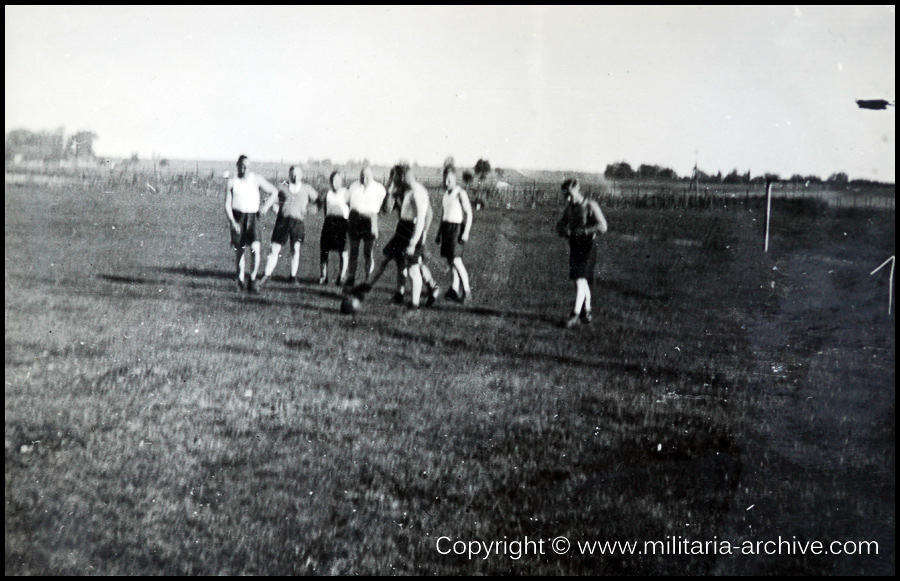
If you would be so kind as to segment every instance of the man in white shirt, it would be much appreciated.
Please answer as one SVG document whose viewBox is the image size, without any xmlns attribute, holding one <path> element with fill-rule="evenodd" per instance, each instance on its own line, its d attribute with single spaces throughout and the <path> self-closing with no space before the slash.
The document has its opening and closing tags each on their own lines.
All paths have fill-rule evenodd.
<svg viewBox="0 0 900 581">
<path fill-rule="evenodd" d="M 374 180 L 371 167 L 367 165 L 362 168 L 359 181 L 353 183 L 349 188 L 349 206 L 350 210 L 347 234 L 350 246 L 348 272 L 346 283 L 348 287 L 354 287 L 359 253 L 359 243 L 363 242 L 365 268 L 364 279 L 372 273 L 374 266 L 374 243 L 378 236 L 378 213 L 382 211 L 387 195 L 385 187 L 380 183 Z"/>
<path fill-rule="evenodd" d="M 237 171 L 236 176 L 228 180 L 225 195 L 225 211 L 231 227 L 231 241 L 234 251 L 238 288 L 242 290 L 246 287 L 252 293 L 258 293 L 259 289 L 256 280 L 260 262 L 260 243 L 258 218 L 260 210 L 260 189 L 271 195 L 277 195 L 279 190 L 262 176 L 248 170 L 249 166 L 246 155 L 240 155 L 236 165 Z M 249 244 L 253 260 L 253 269 L 250 275 L 249 285 L 245 283 L 245 248 Z"/>
</svg>

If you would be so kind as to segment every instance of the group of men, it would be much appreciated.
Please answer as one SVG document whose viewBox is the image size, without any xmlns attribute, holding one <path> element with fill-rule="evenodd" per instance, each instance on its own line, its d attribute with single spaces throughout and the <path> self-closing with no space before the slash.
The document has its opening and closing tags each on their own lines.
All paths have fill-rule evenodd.
<svg viewBox="0 0 900 581">
<path fill-rule="evenodd" d="M 331 174 L 329 191 L 325 196 L 325 217 L 320 246 L 321 285 L 327 282 L 327 264 L 329 251 L 341 252 L 341 268 L 336 283 L 343 286 L 347 293 L 361 299 L 369 292 L 392 262 L 397 265 L 397 285 L 393 300 L 417 311 L 423 289 L 429 305 L 439 297 L 438 285 L 426 263 L 424 245 L 433 216 L 429 195 L 425 187 L 416 180 L 408 164 L 398 164 L 391 171 L 387 188 L 373 178 L 371 166 L 363 167 L 359 180 L 347 188 L 343 187 L 339 171 Z M 256 294 L 274 272 L 282 247 L 289 242 L 292 249 L 291 280 L 298 285 L 300 249 L 305 237 L 305 218 L 309 204 L 320 196 L 312 187 L 302 182 L 302 170 L 296 166 L 290 167 L 287 191 L 280 190 L 264 178 L 248 170 L 247 156 L 241 155 L 237 162 L 237 175 L 228 181 L 225 204 L 235 256 L 238 287 Z M 598 254 L 597 237 L 607 231 L 607 222 L 598 204 L 582 196 L 578 179 L 569 178 L 561 186 L 568 202 L 555 230 L 570 243 L 569 277 L 575 284 L 574 308 L 563 324 L 567 327 L 591 322 L 591 292 Z M 468 274 L 462 260 L 462 250 L 469 237 L 473 214 L 467 194 L 456 183 L 456 169 L 446 164 L 443 174 L 442 218 L 437 243 L 453 274 L 452 284 L 446 295 L 447 299 L 465 303 L 471 293 Z M 278 202 L 279 209 L 272 235 L 272 247 L 262 278 L 257 281 L 260 259 L 259 218 Z M 374 250 L 379 233 L 378 214 L 399 208 L 399 220 L 395 234 L 383 249 L 384 257 L 376 269 Z M 360 244 L 363 248 L 365 281 L 356 285 Z M 245 272 L 245 248 L 251 249 L 253 265 L 248 282 Z M 260 191 L 270 195 L 261 206 Z"/>
<path fill-rule="evenodd" d="M 364 167 L 357 182 L 344 189 L 339 172 L 334 172 L 330 179 L 330 190 L 325 196 L 325 220 L 321 237 L 320 284 L 328 282 L 328 251 L 339 251 L 341 259 L 340 273 L 335 282 L 355 296 L 364 297 L 393 261 L 397 266 L 397 285 L 393 300 L 414 310 L 419 308 L 421 294 L 424 289 L 427 304 L 431 304 L 440 296 L 438 286 L 425 262 L 424 243 L 434 214 L 426 188 L 415 179 L 408 165 L 400 164 L 393 168 L 387 188 L 374 179 L 371 167 Z M 291 282 L 299 285 L 298 276 L 301 246 L 305 238 L 305 218 L 309 204 L 319 200 L 318 191 L 302 181 L 302 170 L 295 165 L 290 168 L 287 189 L 282 191 L 260 175 L 250 171 L 247 156 L 241 155 L 236 164 L 236 175 L 228 180 L 225 198 L 225 209 L 230 225 L 238 288 L 256 294 L 268 281 L 276 267 L 282 248 L 289 243 L 292 249 Z M 473 214 L 466 193 L 455 184 L 455 169 L 445 167 L 445 198 L 455 199 L 461 208 L 445 203 L 444 218 L 456 224 L 456 228 L 441 227 L 439 236 L 442 251 L 453 271 L 453 282 L 446 296 L 451 300 L 465 302 L 471 293 L 467 274 L 461 260 L 462 246 L 468 239 Z M 374 249 L 379 234 L 378 215 L 397 207 L 401 216 L 396 232 L 383 251 L 384 257 L 376 271 Z M 257 280 L 261 250 L 259 218 L 277 204 L 278 208 L 271 249 L 262 277 Z M 356 285 L 360 246 L 363 252 L 365 280 Z M 249 247 L 253 263 L 247 273 L 245 250 Z M 269 196 L 262 204 L 260 192 Z M 451 235 L 454 239 L 450 245 L 445 241 Z"/>
</svg>

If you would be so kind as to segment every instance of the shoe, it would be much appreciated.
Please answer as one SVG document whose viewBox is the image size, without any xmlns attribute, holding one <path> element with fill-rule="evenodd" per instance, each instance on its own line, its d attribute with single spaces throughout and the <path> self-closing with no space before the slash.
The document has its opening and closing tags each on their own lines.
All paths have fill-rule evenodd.
<svg viewBox="0 0 900 581">
<path fill-rule="evenodd" d="M 592 323 L 592 317 L 591 312 L 587 310 L 583 310 L 580 316 L 580 320 L 582 324 L 589 325 Z"/>
<path fill-rule="evenodd" d="M 291 278 L 291 284 L 296 287 L 300 287 L 301 286 L 301 282 L 299 277 L 298 276 L 294 276 L 292 277 Z"/>
<path fill-rule="evenodd" d="M 438 300 L 440 296 L 440 292 L 439 287 L 435 286 L 431 287 L 426 300 L 426 306 L 430 306 L 434 305 L 437 300 Z"/>
<path fill-rule="evenodd" d="M 392 297 L 391 301 L 392 303 L 401 305 L 404 304 L 405 300 L 404 294 L 399 292 L 396 292 Z"/>
<path fill-rule="evenodd" d="M 456 290 L 451 287 L 445 294 L 445 299 L 451 301 L 455 302 L 459 302 L 460 298 Z"/>
<path fill-rule="evenodd" d="M 406 314 L 409 315 L 413 315 L 419 313 L 419 305 L 414 305 L 410 303 L 406 305 Z"/>
<path fill-rule="evenodd" d="M 255 280 L 250 280 L 248 286 L 248 292 L 252 294 L 259 294 L 260 292 L 259 282 Z"/>
<path fill-rule="evenodd" d="M 335 279 L 335 286 L 340 287 L 342 287 L 346 285 L 346 284 L 345 280 L 341 279 L 337 279 L 336 281 Z"/>
<path fill-rule="evenodd" d="M 346 278 L 344 282 L 344 287 L 347 288 L 352 288 L 356 286 L 355 279 L 353 278 Z"/>
<path fill-rule="evenodd" d="M 236 279 L 235 281 L 238 291 L 242 291 L 246 289 L 245 285 L 245 281 L 241 279 Z"/>
<path fill-rule="evenodd" d="M 269 282 L 270 277 L 266 275 L 265 275 L 260 279 L 258 281 L 258 288 L 262 289 L 261 288 Z"/>
<path fill-rule="evenodd" d="M 327 284 L 327 276 L 323 275 L 319 277 L 318 282 L 319 285 L 323 285 Z"/>
<path fill-rule="evenodd" d="M 471 298 L 471 291 L 463 291 L 463 295 L 459 298 L 459 302 L 462 304 L 466 304 Z"/>
<path fill-rule="evenodd" d="M 579 315 L 574 313 L 563 323 L 563 328 L 571 328 L 578 324 L 579 320 Z"/>
</svg>

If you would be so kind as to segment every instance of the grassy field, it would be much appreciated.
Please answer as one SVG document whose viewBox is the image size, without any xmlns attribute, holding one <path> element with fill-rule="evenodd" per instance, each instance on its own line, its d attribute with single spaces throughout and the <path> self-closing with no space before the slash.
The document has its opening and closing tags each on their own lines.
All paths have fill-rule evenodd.
<svg viewBox="0 0 900 581">
<path fill-rule="evenodd" d="M 288 256 L 282 257 L 274 281 L 257 297 L 235 290 L 221 196 L 154 195 L 147 189 L 110 191 L 6 185 L 5 376 L 6 574 L 574 574 L 895 573 L 894 317 L 887 314 L 888 273 L 868 274 L 894 251 L 894 213 L 844 210 L 776 212 L 769 255 L 762 254 L 762 214 L 752 210 L 611 209 L 594 296 L 594 325 L 559 329 L 574 293 L 567 276 L 567 246 L 551 233 L 556 211 L 479 211 L 466 257 L 475 301 L 463 307 L 444 302 L 410 316 L 390 304 L 390 273 L 353 317 L 339 314 L 339 290 L 315 285 L 321 217 L 311 216 L 301 269 L 307 284 L 298 290 L 287 285 Z M 579 554 L 578 542 L 605 541 L 765 541 L 781 538 L 802 541 L 877 541 L 878 555 Z M 457 541 L 507 542 L 500 556 L 442 554 Z M 545 542 L 518 559 L 512 542 L 527 540 Z M 571 550 L 556 555 L 549 541 L 564 535 Z M 433 258 L 433 269 L 445 289 L 450 274 Z M 396 223 L 392 216 L 382 223 L 383 237 Z"/>
</svg>

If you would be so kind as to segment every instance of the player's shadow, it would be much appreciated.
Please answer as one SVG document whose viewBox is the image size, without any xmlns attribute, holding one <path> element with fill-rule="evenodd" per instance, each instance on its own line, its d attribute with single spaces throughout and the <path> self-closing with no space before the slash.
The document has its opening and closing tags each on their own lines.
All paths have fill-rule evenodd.
<svg viewBox="0 0 900 581">
<path fill-rule="evenodd" d="M 597 280 L 593 293 L 599 296 L 605 291 L 611 291 L 623 297 L 645 301 L 660 301 L 667 304 L 672 298 L 671 295 L 664 291 L 654 292 L 634 287 L 617 280 L 611 279 Z"/>
<path fill-rule="evenodd" d="M 210 269 L 197 268 L 186 266 L 180 266 L 176 267 L 157 267 L 152 270 L 171 275 L 177 275 L 195 278 L 202 278 L 226 280 L 235 278 L 235 271 L 230 271 Z"/>
<path fill-rule="evenodd" d="M 463 306 L 459 307 L 461 313 L 467 313 L 479 316 L 505 318 L 526 321 L 532 321 L 542 323 L 547 323 L 555 325 L 559 325 L 559 318 L 550 316 L 546 314 L 526 311 L 508 310 L 504 310 L 479 306 Z M 445 300 L 443 304 L 448 304 Z"/>
<path fill-rule="evenodd" d="M 160 283 L 159 280 L 133 276 L 122 276 L 116 275 L 98 274 L 97 278 L 104 280 L 108 282 L 127 284 L 156 285 Z"/>
</svg>

